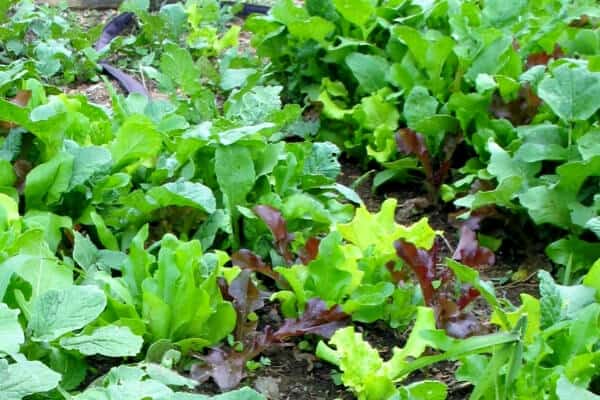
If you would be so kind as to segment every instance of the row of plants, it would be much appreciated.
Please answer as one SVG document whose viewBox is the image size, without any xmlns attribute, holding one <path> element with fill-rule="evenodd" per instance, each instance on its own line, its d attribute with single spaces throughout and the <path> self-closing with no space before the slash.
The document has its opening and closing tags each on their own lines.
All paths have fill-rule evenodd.
<svg viewBox="0 0 600 400">
<path fill-rule="evenodd" d="M 460 363 L 455 379 L 473 385 L 473 399 L 596 398 L 600 344 L 600 264 L 593 264 L 595 244 L 581 245 L 588 232 L 573 228 L 585 218 L 593 219 L 593 135 L 596 107 L 583 121 L 562 118 L 549 101 L 545 113 L 552 121 L 526 137 L 537 151 L 548 152 L 547 132 L 570 133 L 556 178 L 520 152 L 527 142 L 517 126 L 509 142 L 488 142 L 463 171 L 466 183 L 441 186 L 450 170 L 452 147 L 459 142 L 444 123 L 471 126 L 506 128 L 507 121 L 486 114 L 451 116 L 436 105 L 424 126 L 437 125 L 443 135 L 432 152 L 433 134 L 411 125 L 394 137 L 401 120 L 411 115 L 399 86 L 364 87 L 383 77 L 370 64 L 388 60 L 376 49 L 391 31 L 413 28 L 417 42 L 424 27 L 441 30 L 422 34 L 431 42 L 440 41 L 453 2 L 432 3 L 433 7 L 405 2 L 306 2 L 306 11 L 285 0 L 277 2 L 270 16 L 252 18 L 245 23 L 255 34 L 259 56 L 238 48 L 240 28 L 229 24 L 235 9 L 221 8 L 215 0 L 190 0 L 149 13 L 147 1 L 126 1 L 121 10 L 135 12 L 139 23 L 126 35 L 105 39 L 100 27 L 84 32 L 67 10 L 37 6 L 26 0 L 0 6 L 0 181 L 0 394 L 8 399 L 260 399 L 264 397 L 247 387 L 236 391 L 250 370 L 268 367 L 263 355 L 274 349 L 300 345 L 340 369 L 341 382 L 360 399 L 445 399 L 449 389 L 441 382 L 426 380 L 408 383 L 412 373 L 447 359 Z M 499 205 L 515 211 L 525 204 L 520 191 L 502 192 L 505 179 L 526 190 L 543 187 L 572 197 L 557 199 L 545 218 L 554 217 L 558 205 L 573 212 L 572 237 L 555 245 L 557 257 L 570 257 L 562 279 L 579 283 L 562 287 L 548 273 L 540 272 L 540 299 L 523 294 L 519 308 L 496 296 L 492 283 L 480 279 L 479 268 L 495 264 L 495 254 L 477 241 L 485 214 L 477 211 L 491 197 L 506 197 Z M 451 234 L 434 230 L 425 218 L 409 227 L 395 223 L 396 200 L 386 200 L 378 213 L 370 213 L 354 191 L 336 182 L 340 172 L 339 149 L 358 155 L 377 126 L 356 130 L 356 118 L 364 123 L 376 117 L 394 120 L 379 132 L 407 152 L 416 154 L 431 184 L 432 201 L 440 191 L 450 199 L 474 181 L 498 181 L 491 195 L 483 190 L 457 200 L 475 211 L 457 227 L 459 239 L 452 249 Z M 82 95 L 66 95 L 60 87 L 72 82 L 99 81 L 103 58 L 157 86 L 169 98 L 151 99 L 139 94 L 122 95 L 106 80 L 111 107 L 95 105 Z M 385 362 L 352 326 L 379 322 L 402 332 L 411 330 L 406 342 Z M 461 5 L 465 35 L 480 16 L 486 21 L 478 35 L 493 42 L 494 32 L 512 27 L 517 18 L 492 22 L 496 10 L 468 3 Z M 432 78 L 417 80 L 406 93 L 417 103 L 441 102 L 448 88 L 435 92 Z M 493 101 L 497 89 L 511 82 L 495 72 L 477 80 L 487 89 L 463 96 Z M 333 78 L 324 73 L 305 78 L 324 48 L 332 52 L 327 71 L 348 64 L 351 70 Z M 561 65 L 592 80 L 591 59 L 574 68 L 568 63 L 540 69 L 539 81 L 559 79 Z M 195 393 L 210 378 L 225 394 L 212 397 Z M 395 61 L 412 71 L 410 49 L 400 52 L 403 39 L 390 45 L 404 55 Z M 272 328 L 264 323 L 268 307 L 277 311 L 284 321 Z M 408 172 L 421 167 L 412 158 L 391 162 Z M 320 121 L 305 118 L 314 108 L 313 100 L 324 104 Z M 295 104 L 300 88 L 307 88 L 310 102 Z M 357 49 L 370 49 L 350 62 L 344 60 Z M 363 138 L 356 141 L 338 134 L 353 131 Z M 263 52 L 278 45 L 282 58 Z M 334 27 L 342 32 L 337 45 L 332 43 Z M 461 63 L 442 61 L 440 71 Z M 481 317 L 482 306 L 492 311 L 490 318 Z M 332 106 L 338 107 L 341 118 L 331 117 Z M 112 366 L 108 372 L 97 367 L 100 361 Z M 339 98 L 348 96 L 349 103 L 341 107 Z M 392 177 L 384 170 L 378 181 Z M 531 200 L 546 200 L 533 192 Z M 296 62 L 301 55 L 310 65 Z"/>
<path fill-rule="evenodd" d="M 430 202 L 451 202 L 466 215 L 497 206 L 504 214 L 528 215 L 537 226 L 552 226 L 551 233 L 540 238 L 549 244 L 546 252 L 552 261 L 562 267 L 561 280 L 566 283 L 577 280 L 600 255 L 598 241 L 598 120 L 600 77 L 599 61 L 600 49 L 599 23 L 600 11 L 594 1 L 451 1 L 412 2 L 394 1 L 307 0 L 301 9 L 289 0 L 277 2 L 269 16 L 255 16 L 245 23 L 259 54 L 270 59 L 269 71 L 284 85 L 285 99 L 307 104 L 321 112 L 321 126 L 317 137 L 332 141 L 365 165 L 371 159 L 384 168 L 374 176 L 374 189 L 391 182 L 423 181 Z"/>
</svg>

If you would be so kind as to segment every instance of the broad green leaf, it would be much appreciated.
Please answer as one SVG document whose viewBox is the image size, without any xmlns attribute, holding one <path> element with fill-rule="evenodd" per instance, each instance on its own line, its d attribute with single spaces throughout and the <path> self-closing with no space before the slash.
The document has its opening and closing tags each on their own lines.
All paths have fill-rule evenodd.
<svg viewBox="0 0 600 400">
<path fill-rule="evenodd" d="M 571 224 L 571 218 L 569 210 L 566 205 L 573 199 L 570 195 L 562 191 L 546 186 L 536 186 L 529 189 L 518 196 L 521 203 L 527 210 L 533 221 L 537 224 L 549 223 L 559 227 L 568 229 Z"/>
<path fill-rule="evenodd" d="M 5 263 L 14 263 L 14 272 L 30 284 L 32 289 L 30 301 L 34 301 L 47 291 L 53 289 L 64 289 L 70 287 L 73 282 L 73 273 L 71 269 L 45 254 L 35 255 L 24 255 L 12 257 Z M 35 237 L 39 240 L 42 235 Z"/>
<path fill-rule="evenodd" d="M 346 63 L 354 75 L 363 91 L 367 93 L 372 93 L 387 86 L 386 77 L 389 69 L 389 65 L 386 59 L 378 56 L 370 55 L 359 53 L 352 53 L 346 57 Z"/>
<path fill-rule="evenodd" d="M 58 347 L 52 347 L 50 351 L 49 358 L 47 365 L 55 371 L 61 374 L 62 378 L 60 384 L 63 389 L 68 390 L 73 390 L 80 386 L 87 376 L 87 371 L 88 365 L 82 356 L 64 351 Z"/>
<path fill-rule="evenodd" d="M 133 334 L 129 328 L 109 325 L 97 329 L 87 336 L 86 334 L 70 337 L 62 337 L 59 344 L 64 348 L 70 350 L 75 350 L 87 356 L 98 355 L 109 357 L 125 357 L 136 356 L 141 350 L 143 343 L 143 339 L 139 336 Z"/>
<path fill-rule="evenodd" d="M 222 146 L 217 149 L 215 156 L 215 170 L 218 182 L 221 189 L 227 200 L 230 210 L 234 209 L 236 205 L 246 205 L 246 197 L 254 185 L 255 181 L 255 170 L 252 156 L 248 148 L 238 145 Z"/>
<path fill-rule="evenodd" d="M 570 265 L 573 271 L 586 270 L 597 260 L 600 259 L 600 243 L 589 242 L 573 237 L 557 240 L 546 247 L 546 253 L 551 260 L 557 264 L 565 266 Z"/>
<path fill-rule="evenodd" d="M 312 39 L 324 45 L 328 44 L 326 38 L 335 30 L 335 25 L 331 22 L 323 18 L 316 16 L 311 16 L 301 21 L 297 20 L 291 22 L 287 25 L 289 30 L 292 35 L 304 40 Z"/>
<path fill-rule="evenodd" d="M 164 46 L 160 61 L 160 70 L 167 76 L 179 87 L 187 94 L 191 96 L 198 94 L 201 90 L 200 77 L 201 79 L 201 71 L 195 63 L 189 51 L 173 43 L 169 43 Z"/>
<path fill-rule="evenodd" d="M 117 251 L 119 250 L 119 246 L 116 238 L 106 225 L 104 221 L 100 215 L 95 212 L 90 213 L 90 217 L 95 227 L 100 241 L 108 250 Z"/>
<path fill-rule="evenodd" d="M 24 333 L 18 320 L 19 310 L 12 310 L 5 304 L 0 302 L 0 354 L 5 353 L 10 355 L 18 353 L 20 347 L 25 341 Z"/>
<path fill-rule="evenodd" d="M 333 0 L 333 4 L 340 15 L 350 22 L 360 27 L 364 27 L 374 16 L 376 10 L 371 0 Z"/>
<path fill-rule="evenodd" d="M 429 92 L 425 87 L 419 86 L 415 86 L 408 95 L 405 101 L 403 113 L 409 127 L 416 131 L 417 127 L 417 124 L 422 120 L 435 115 L 438 107 L 438 101 L 432 96 L 430 96 Z"/>
<path fill-rule="evenodd" d="M 240 389 L 214 396 L 186 393 L 181 392 L 175 393 L 168 397 L 159 400 L 266 400 L 266 398 L 257 392 L 252 389 L 245 387 Z"/>
<path fill-rule="evenodd" d="M 600 300 L 600 259 L 598 259 L 592 266 L 589 271 L 586 275 L 583 280 L 583 284 L 589 287 L 596 289 L 596 296 L 597 300 Z"/>
<path fill-rule="evenodd" d="M 585 161 L 591 158 L 600 154 L 600 129 L 592 129 L 587 133 L 583 136 L 577 140 L 578 150 Z"/>
<path fill-rule="evenodd" d="M 305 160 L 303 168 L 303 172 L 308 175 L 325 176 L 331 180 L 335 180 L 341 172 L 341 167 L 338 158 L 340 151 L 338 147 L 334 144 L 329 142 L 312 143 L 312 149 Z"/>
<path fill-rule="evenodd" d="M 216 201 L 211 189 L 200 183 L 195 183 L 187 181 L 177 180 L 179 181 L 167 183 L 161 186 L 151 188 L 148 194 L 157 200 L 161 207 L 173 206 L 190 207 L 202 210 L 210 214 L 216 211 Z"/>
<path fill-rule="evenodd" d="M 541 323 L 541 328 L 546 329 L 562 319 L 563 315 L 563 300 L 560 292 L 550 274 L 545 271 L 539 271 L 538 275 L 540 282 L 540 301 Z"/>
<path fill-rule="evenodd" d="M 342 245 L 342 236 L 337 232 L 332 232 L 321 241 L 319 248 L 319 257 L 308 264 L 308 274 L 306 282 L 306 288 L 314 293 L 318 297 L 324 300 L 339 303 L 344 296 L 353 292 L 360 282 L 363 272 L 359 270 L 355 256 L 348 253 Z"/>
<path fill-rule="evenodd" d="M 14 364 L 8 364 L 6 360 L 0 359 L 0 392 L 3 400 L 20 400 L 29 395 L 46 392 L 56 388 L 61 379 L 61 375 L 52 370 L 39 361 L 20 361 Z"/>
<path fill-rule="evenodd" d="M 71 218 L 54 214 L 49 212 L 32 210 L 25 215 L 23 219 L 25 226 L 29 228 L 42 229 L 44 232 L 45 241 L 47 242 L 51 252 L 55 252 L 63 236 L 63 229 L 72 229 L 72 222 Z"/>
<path fill-rule="evenodd" d="M 161 135 L 156 129 L 153 123 L 146 117 L 139 115 L 134 115 L 126 120 L 116 133 L 115 139 L 111 144 L 110 150 L 115 164 L 115 168 L 122 167 L 128 164 L 154 157 L 158 154 L 162 145 L 162 140 Z"/>
<path fill-rule="evenodd" d="M 516 176 L 523 178 L 525 183 L 535 175 L 540 169 L 540 163 L 531 163 L 520 160 L 515 157 L 511 157 L 509 153 L 493 141 L 488 142 L 488 149 L 491 155 L 489 164 L 487 168 L 490 174 L 496 177 L 499 182 L 511 177 Z"/>
<path fill-rule="evenodd" d="M 407 400 L 445 400 L 447 397 L 448 388 L 443 382 L 428 380 L 417 382 L 401 387 L 400 392 L 405 395 Z"/>
<path fill-rule="evenodd" d="M 483 7 L 482 12 L 483 19 L 491 25 L 497 27 L 501 27 L 513 22 L 524 13 L 527 5 L 527 0 L 486 0 Z"/>
<path fill-rule="evenodd" d="M 102 291 L 94 286 L 73 286 L 60 290 L 48 290 L 33 302 L 29 324 L 28 328 L 32 331 L 34 341 L 51 341 L 69 332 L 82 328 L 97 318 L 106 306 L 106 297 Z"/>
<path fill-rule="evenodd" d="M 0 206 L 3 212 L 3 218 L 6 218 L 6 221 L 9 222 L 16 220 L 20 218 L 18 209 L 18 205 L 14 199 L 4 193 L 0 193 Z"/>
<path fill-rule="evenodd" d="M 580 400 L 600 400 L 600 396 L 592 393 L 584 388 L 575 385 L 568 380 L 565 376 L 561 376 L 557 383 L 556 388 L 556 394 L 559 400 L 571 400 L 575 399 Z"/>
<path fill-rule="evenodd" d="M 558 67 L 554 68 L 552 72 L 552 77 L 547 77 L 539 84 L 538 91 L 539 97 L 547 103 L 557 116 L 567 122 L 571 122 L 589 119 L 600 107 L 600 98 L 596 95 L 600 90 L 600 73 L 596 72 L 591 72 L 584 66 L 573 66 L 569 64 L 563 64 Z"/>
<path fill-rule="evenodd" d="M 127 380 L 121 383 L 114 383 L 105 388 L 103 387 L 93 387 L 78 395 L 73 397 L 73 400 L 117 400 L 121 399 L 136 400 L 145 400 L 149 399 L 156 400 L 168 399 L 173 395 L 173 391 L 168 387 L 162 383 L 154 380 L 149 379 L 142 381 Z"/>
<path fill-rule="evenodd" d="M 27 176 L 24 188 L 26 205 L 28 210 L 39 209 L 43 210 L 59 202 L 62 196 L 67 190 L 72 177 L 74 157 L 67 153 L 61 153 L 49 161 L 34 168 Z"/>
<path fill-rule="evenodd" d="M 506 53 L 511 49 L 512 41 L 510 37 L 503 35 L 487 46 L 480 52 L 472 63 L 471 66 L 465 74 L 465 78 L 472 82 L 475 82 L 477 77 L 482 74 L 494 75 L 500 71 L 507 61 Z"/>
<path fill-rule="evenodd" d="M 282 86 L 256 86 L 249 90 L 242 92 L 241 95 L 236 94 L 230 97 L 226 104 L 226 117 L 233 120 L 238 120 L 242 122 L 247 126 L 256 125 L 265 122 L 272 113 L 281 109 L 282 105 L 280 94 L 283 88 Z"/>
<path fill-rule="evenodd" d="M 71 149 L 69 150 L 74 158 L 72 175 L 69 184 L 69 190 L 83 184 L 90 180 L 95 175 L 100 175 L 108 172 L 112 161 L 111 153 L 106 148 L 95 146 L 90 146 Z"/>
<path fill-rule="evenodd" d="M 151 379 L 158 381 L 168 386 L 185 387 L 192 389 L 197 386 L 198 382 L 180 375 L 176 372 L 170 369 L 164 367 L 158 364 L 150 363 L 146 365 L 146 372 Z"/>
</svg>

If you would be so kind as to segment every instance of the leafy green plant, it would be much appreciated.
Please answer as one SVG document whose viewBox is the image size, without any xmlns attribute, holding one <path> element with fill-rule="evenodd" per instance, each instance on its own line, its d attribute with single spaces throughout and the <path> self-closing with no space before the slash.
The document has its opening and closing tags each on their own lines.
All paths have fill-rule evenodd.
<svg viewBox="0 0 600 400">
<path fill-rule="evenodd" d="M 599 257 L 597 246 L 589 241 L 596 236 L 596 209 L 594 195 L 597 191 L 594 139 L 598 102 L 590 96 L 596 90 L 598 70 L 597 8 L 589 1 L 567 3 L 556 1 L 535 2 L 467 1 L 402 2 L 386 1 L 351 3 L 347 1 L 307 1 L 302 9 L 289 0 L 280 0 L 269 15 L 252 17 L 246 24 L 259 54 L 272 60 L 270 69 L 287 90 L 283 94 L 291 99 L 308 101 L 321 115 L 320 137 L 329 139 L 360 160 L 375 159 L 385 168 L 374 177 L 375 188 L 389 181 L 411 179 L 421 164 L 430 200 L 434 203 L 439 193 L 445 201 L 457 200 L 456 205 L 474 210 L 491 204 L 515 211 L 526 211 L 536 224 L 551 224 L 566 231 L 570 236 L 549 246 L 548 254 L 553 261 L 564 266 L 563 279 L 565 283 Z M 465 163 L 461 179 L 451 186 L 443 183 L 452 176 L 451 169 Z M 299 20 L 310 28 L 298 30 Z M 398 151 L 394 138 L 399 129 Z M 402 155 L 414 155 L 418 162 Z M 589 171 L 583 176 L 573 171 Z"/>
<path fill-rule="evenodd" d="M 492 321 L 500 325 L 503 330 L 511 330 L 518 319 L 527 316 L 527 324 L 522 341 L 511 349 L 499 349 L 491 355 L 474 355 L 464 358 L 456 374 L 458 379 L 467 381 L 475 385 L 471 399 L 487 399 L 498 398 L 515 399 L 530 396 L 542 396 L 551 398 L 564 399 L 574 396 L 581 398 L 593 398 L 597 396 L 586 390 L 600 378 L 596 364 L 598 359 L 600 306 L 597 301 L 598 296 L 597 285 L 592 279 L 598 271 L 598 262 L 585 277 L 583 285 L 565 286 L 557 285 L 546 271 L 540 271 L 540 300 L 526 294 L 521 294 L 522 306 L 506 315 L 506 322 L 500 322 L 496 316 L 492 316 Z"/>
<path fill-rule="evenodd" d="M 342 372 L 342 382 L 352 390 L 360 400 L 375 399 L 390 399 L 423 398 L 446 399 L 447 387 L 441 382 L 426 380 L 399 387 L 395 385 L 406 379 L 411 372 L 441 361 L 459 359 L 470 355 L 493 352 L 496 347 L 507 346 L 519 341 L 519 332 L 500 333 L 483 336 L 477 336 L 462 340 L 449 338 L 443 330 L 435 330 L 435 319 L 432 308 L 419 307 L 415 324 L 404 347 L 395 347 L 393 357 L 387 361 L 383 361 L 378 353 L 350 327 L 339 330 L 332 338 L 330 342 L 335 348 L 330 347 L 321 341 L 316 351 L 319 357 L 338 366 Z M 441 353 L 436 355 L 424 356 L 426 348 L 440 349 Z"/>
<path fill-rule="evenodd" d="M 599 173 L 598 155 L 592 143 L 597 134 L 595 113 L 600 107 L 600 103 L 592 99 L 587 91 L 599 85 L 600 74 L 589 70 L 587 64 L 577 64 L 572 60 L 560 60 L 551 64 L 546 72 L 545 67 L 538 69 L 539 78 L 532 88 L 545 103 L 533 124 L 516 128 L 517 137 L 503 147 L 494 140 L 490 140 L 487 145 L 490 156 L 489 165 L 471 174 L 471 179 L 494 180 L 498 184 L 493 190 L 482 190 L 457 199 L 454 204 L 474 210 L 491 205 L 495 205 L 516 211 L 523 208 L 537 225 L 553 225 L 570 235 L 547 246 L 547 255 L 556 263 L 563 266 L 562 281 L 570 283 L 575 275 L 581 275 L 600 255 L 600 248 L 589 238 L 598 237 L 595 227 L 597 216 L 597 177 Z M 572 86 L 576 92 L 568 92 L 564 89 L 567 85 Z"/>
<path fill-rule="evenodd" d="M 277 292 L 274 297 L 281 300 L 284 315 L 291 316 L 303 313 L 306 302 L 316 296 L 331 305 L 338 305 L 356 321 L 373 322 L 380 319 L 388 321 L 395 327 L 406 325 L 412 318 L 414 310 L 413 298 L 415 289 L 408 280 L 402 285 L 396 269 L 393 242 L 402 237 L 418 246 L 430 247 L 437 233 L 427 223 L 426 218 L 409 227 L 398 225 L 394 220 L 396 200 L 386 200 L 377 214 L 370 214 L 364 206 L 357 210 L 353 220 L 346 224 L 338 224 L 335 229 L 320 241 L 314 258 L 305 263 L 273 268 L 290 287 Z"/>
</svg>

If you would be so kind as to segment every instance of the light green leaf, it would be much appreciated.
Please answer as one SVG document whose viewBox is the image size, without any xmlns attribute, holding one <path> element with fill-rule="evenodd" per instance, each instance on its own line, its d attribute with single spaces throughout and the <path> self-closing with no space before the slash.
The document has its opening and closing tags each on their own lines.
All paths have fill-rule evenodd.
<svg viewBox="0 0 600 400">
<path fill-rule="evenodd" d="M 67 350 L 75 350 L 87 356 L 98 355 L 109 357 L 123 357 L 136 356 L 141 350 L 144 341 L 141 337 L 133 334 L 129 328 L 109 325 L 97 329 L 89 335 L 81 335 L 70 337 L 65 337 L 60 340 L 60 345 Z"/>
<path fill-rule="evenodd" d="M 435 115 L 438 107 L 438 102 L 434 97 L 430 95 L 428 90 L 424 87 L 420 86 L 415 86 L 408 95 L 405 102 L 403 113 L 409 127 L 415 130 L 417 129 L 417 124 L 422 120 Z"/>
<path fill-rule="evenodd" d="M 18 353 L 20 347 L 25 341 L 24 333 L 18 320 L 19 310 L 12 310 L 5 303 L 0 303 L 0 353 L 5 353 L 10 355 Z"/>
<path fill-rule="evenodd" d="M 600 300 L 600 259 L 598 259 L 592 266 L 589 271 L 586 275 L 583 280 L 583 284 L 596 290 L 596 296 L 597 300 Z"/>
<path fill-rule="evenodd" d="M 26 205 L 29 210 L 36 209 L 47 209 L 47 207 L 58 203 L 62 195 L 67 191 L 72 176 L 74 157 L 67 153 L 61 153 L 49 161 L 34 168 L 27 176 L 24 189 L 25 195 Z"/>
<path fill-rule="evenodd" d="M 146 117 L 139 115 L 133 115 L 124 122 L 117 132 L 115 139 L 112 143 L 110 148 L 113 159 L 115 163 L 115 168 L 122 167 L 128 164 L 154 157 L 158 154 L 162 145 L 162 139 L 161 135 L 156 129 L 153 123 Z"/>
<path fill-rule="evenodd" d="M 48 290 L 33 302 L 29 327 L 33 333 L 33 339 L 37 341 L 51 341 L 69 332 L 82 328 L 97 318 L 106 306 L 106 297 L 103 291 L 94 286 L 72 286 L 61 290 Z"/>
<path fill-rule="evenodd" d="M 600 91 L 600 73 L 596 72 L 591 72 L 584 66 L 574 66 L 567 64 L 563 64 L 552 71 L 553 77 L 547 77 L 539 84 L 538 91 L 539 97 L 547 103 L 557 116 L 558 115 L 563 121 L 570 122 L 589 119 L 600 107 L 600 99 L 597 95 Z"/>
<path fill-rule="evenodd" d="M 160 70 L 167 76 L 188 95 L 192 96 L 199 93 L 202 88 L 200 82 L 201 72 L 199 68 L 195 63 L 189 51 L 173 43 L 169 43 L 164 46 L 160 61 Z"/>
<path fill-rule="evenodd" d="M 255 169 L 251 153 L 247 147 L 235 145 L 226 146 L 222 146 L 217 149 L 215 156 L 215 169 L 217 180 L 222 191 L 226 196 L 230 210 L 233 210 L 236 205 L 246 205 L 246 197 L 254 185 L 255 181 Z"/>
<path fill-rule="evenodd" d="M 583 136 L 577 140 L 577 146 L 579 151 L 581 155 L 584 160 L 588 160 L 591 158 L 600 154 L 600 129 L 592 129 Z"/>
<path fill-rule="evenodd" d="M 333 3 L 337 11 L 348 21 L 361 27 L 364 27 L 374 16 L 375 12 L 375 8 L 371 0 L 333 0 Z"/>
<path fill-rule="evenodd" d="M 409 385 L 403 386 L 400 390 L 401 393 L 405 394 L 407 400 L 446 400 L 448 391 L 447 386 L 443 383 L 438 381 L 424 380 L 425 381 L 416 382 Z"/>
<path fill-rule="evenodd" d="M 386 78 L 389 68 L 389 64 L 386 59 L 378 56 L 370 55 L 359 53 L 352 53 L 346 57 L 346 63 L 358 81 L 363 91 L 367 93 L 372 93 L 387 86 Z"/>
<path fill-rule="evenodd" d="M 585 389 L 575 385 L 568 380 L 565 376 L 561 376 L 557 383 L 556 388 L 556 394 L 559 400 L 600 400 L 600 396 L 596 395 L 589 391 Z"/>
<path fill-rule="evenodd" d="M 211 189 L 200 183 L 179 180 L 175 182 L 170 182 L 158 187 L 154 187 L 147 193 L 157 200 L 162 207 L 173 206 L 190 207 L 202 210 L 210 214 L 216 211 L 216 201 Z"/>
<path fill-rule="evenodd" d="M 46 392 L 56 388 L 61 379 L 61 375 L 53 371 L 42 363 L 38 361 L 20 361 L 14 364 L 7 364 L 6 360 L 0 359 L 0 392 L 3 400 L 20 400 L 29 395 Z"/>
</svg>

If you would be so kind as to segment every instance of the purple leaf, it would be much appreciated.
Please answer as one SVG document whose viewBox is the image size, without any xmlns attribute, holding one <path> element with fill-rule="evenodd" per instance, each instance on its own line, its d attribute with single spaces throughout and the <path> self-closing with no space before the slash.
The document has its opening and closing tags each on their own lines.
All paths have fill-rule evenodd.
<svg viewBox="0 0 600 400">
<path fill-rule="evenodd" d="M 302 336 L 308 334 L 315 334 L 325 338 L 329 338 L 334 334 L 336 330 L 346 326 L 350 320 L 350 316 L 342 311 L 339 305 L 328 308 L 325 302 L 318 298 L 313 298 L 307 302 L 306 309 L 303 315 L 296 319 L 286 319 L 283 325 L 274 334 L 275 338 L 282 341 L 295 336 Z"/>
<path fill-rule="evenodd" d="M 290 250 L 290 243 L 294 240 L 294 235 L 288 232 L 286 222 L 279 210 L 267 205 L 256 205 L 253 210 L 265 223 L 269 228 L 274 238 L 274 242 L 277 250 L 287 263 L 289 264 L 293 263 L 293 256 Z"/>
</svg>

